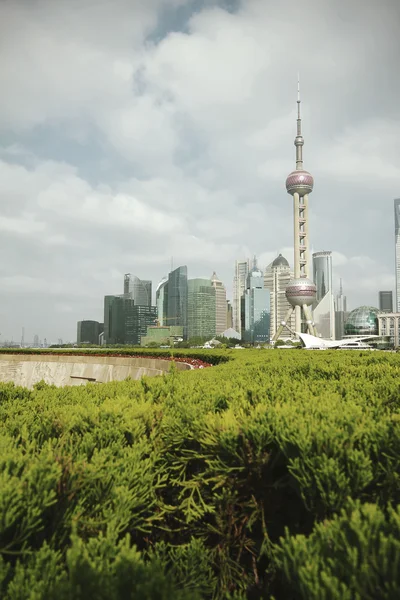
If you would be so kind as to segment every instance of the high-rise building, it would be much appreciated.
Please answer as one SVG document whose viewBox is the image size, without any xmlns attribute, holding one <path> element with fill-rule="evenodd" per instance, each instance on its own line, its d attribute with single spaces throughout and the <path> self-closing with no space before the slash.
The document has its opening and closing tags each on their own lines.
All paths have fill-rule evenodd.
<svg viewBox="0 0 400 600">
<path fill-rule="evenodd" d="M 235 272 L 233 284 L 233 328 L 240 333 L 242 328 L 241 317 L 241 299 L 246 287 L 246 283 L 249 270 L 249 259 L 236 261 L 235 266 Z"/>
<path fill-rule="evenodd" d="M 157 317 L 159 326 L 168 326 L 167 316 L 168 310 L 168 278 L 164 277 L 160 282 L 157 287 L 156 292 L 156 297 Z"/>
<path fill-rule="evenodd" d="M 247 277 L 246 289 L 243 294 L 241 300 L 241 319 L 242 325 L 241 336 L 246 342 L 253 343 L 269 343 L 270 339 L 270 294 L 268 290 L 264 288 L 264 280 L 262 271 L 258 269 L 255 258 L 253 266 Z"/>
<path fill-rule="evenodd" d="M 309 265 L 308 209 L 308 198 L 313 189 L 314 181 L 312 175 L 303 169 L 303 157 L 302 148 L 304 144 L 304 139 L 302 135 L 300 105 L 301 107 L 299 82 L 298 84 L 297 107 L 297 133 L 294 143 L 296 150 L 296 170 L 290 173 L 286 180 L 286 190 L 293 198 L 294 232 L 294 278 L 290 281 L 286 290 L 286 296 L 295 313 L 295 331 L 300 333 L 303 329 L 312 335 L 316 333 L 310 308 L 315 300 L 316 292 L 314 283 L 310 280 Z M 275 341 L 279 336 L 283 328 L 291 316 L 291 312 L 289 311 L 274 337 Z"/>
<path fill-rule="evenodd" d="M 393 295 L 392 291 L 379 291 L 379 309 L 381 312 L 385 312 L 392 313 L 393 311 Z"/>
<path fill-rule="evenodd" d="M 96 321 L 90 320 L 85 320 L 77 322 L 77 344 L 81 344 L 86 343 L 98 345 L 99 343 L 99 338 L 100 334 L 104 331 L 104 324 Z"/>
<path fill-rule="evenodd" d="M 134 299 L 124 294 L 123 295 L 105 296 L 104 303 L 104 337 L 105 343 L 113 345 L 126 344 L 138 345 L 141 341 L 141 337 L 146 335 L 147 331 L 147 327 L 155 324 L 157 317 L 157 311 L 156 307 L 141 305 L 135 305 Z"/>
<path fill-rule="evenodd" d="M 128 296 L 134 300 L 136 305 L 147 306 L 151 306 L 152 294 L 152 282 L 149 280 L 143 280 L 134 275 L 128 273 L 124 275 L 124 295 Z"/>
<path fill-rule="evenodd" d="M 183 326 L 184 339 L 187 339 L 187 317 L 188 295 L 188 291 L 187 266 L 181 266 L 169 273 L 168 278 L 167 325 L 170 326 Z"/>
<path fill-rule="evenodd" d="M 227 328 L 227 308 L 226 293 L 226 289 L 223 283 L 218 278 L 215 272 L 214 272 L 211 278 L 211 282 L 215 290 L 216 316 L 216 335 L 221 335 Z"/>
<path fill-rule="evenodd" d="M 336 332 L 335 329 L 335 311 L 333 290 L 332 277 L 332 251 L 322 251 L 312 254 L 313 264 L 313 278 L 316 289 L 316 298 L 313 309 L 313 316 L 315 325 L 320 336 L 325 339 L 335 339 Z"/>
<path fill-rule="evenodd" d="M 227 314 L 226 329 L 233 329 L 233 314 L 232 305 L 230 301 L 228 299 L 227 301 Z"/>
<path fill-rule="evenodd" d="M 281 254 L 265 269 L 264 276 L 264 286 L 270 293 L 270 336 L 274 337 L 278 329 L 291 307 L 286 297 L 286 289 L 293 276 L 288 261 Z M 288 324 L 292 332 L 295 327 L 295 317 L 292 311 Z"/>
<path fill-rule="evenodd" d="M 348 314 L 347 307 L 347 299 L 343 292 L 342 281 L 340 278 L 340 288 L 339 292 L 336 296 L 335 301 L 335 340 L 341 340 L 344 335 L 344 326 L 347 319 Z"/>
<path fill-rule="evenodd" d="M 400 198 L 394 199 L 395 232 L 395 255 L 396 277 L 396 311 L 400 313 Z"/>
<path fill-rule="evenodd" d="M 206 337 L 213 338 L 216 334 L 216 290 L 211 280 L 199 278 L 188 280 L 187 325 L 187 335 L 188 339 L 196 337 Z"/>
<path fill-rule="evenodd" d="M 124 297 L 124 295 L 109 295 L 104 297 L 104 340 L 106 344 L 116 345 L 119 344 L 125 344 L 125 322 L 127 313 L 131 310 L 134 305 L 134 300 L 131 298 Z"/>
</svg>

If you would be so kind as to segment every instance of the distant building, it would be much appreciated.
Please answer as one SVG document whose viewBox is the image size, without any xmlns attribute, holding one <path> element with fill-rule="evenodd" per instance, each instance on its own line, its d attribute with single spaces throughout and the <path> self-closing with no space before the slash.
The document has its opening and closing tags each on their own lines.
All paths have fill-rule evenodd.
<svg viewBox="0 0 400 600">
<path fill-rule="evenodd" d="M 400 198 L 394 200 L 394 206 L 395 228 L 395 258 L 396 280 L 396 312 L 400 312 Z"/>
<path fill-rule="evenodd" d="M 229 328 L 221 334 L 221 336 L 230 339 L 235 339 L 240 340 L 241 338 L 241 334 L 236 331 L 232 328 Z"/>
<path fill-rule="evenodd" d="M 233 329 L 233 311 L 231 302 L 228 299 L 227 302 L 227 314 L 226 329 Z"/>
<path fill-rule="evenodd" d="M 379 310 L 382 312 L 386 312 L 393 313 L 393 295 L 392 291 L 379 291 Z"/>
<path fill-rule="evenodd" d="M 340 289 L 338 293 L 335 298 L 335 340 L 341 340 L 344 335 L 344 329 L 346 320 L 348 316 L 347 305 L 347 298 L 343 293 L 342 280 L 340 280 Z"/>
<path fill-rule="evenodd" d="M 84 320 L 77 323 L 77 344 L 82 344 L 87 343 L 97 345 L 99 344 L 99 338 L 100 334 L 104 331 L 104 324 L 93 320 Z"/>
<path fill-rule="evenodd" d="M 396 348 L 400 346 L 400 313 L 378 313 L 377 317 L 378 319 L 378 332 L 380 336 L 389 336 L 391 344 Z"/>
<path fill-rule="evenodd" d="M 233 328 L 238 331 L 241 331 L 242 327 L 241 316 L 241 299 L 246 287 L 246 283 L 249 270 L 249 259 L 235 261 L 235 271 L 233 285 Z"/>
<path fill-rule="evenodd" d="M 211 280 L 198 278 L 196 279 L 189 279 L 188 284 L 187 336 L 190 339 L 196 337 L 208 337 L 213 338 L 216 334 L 216 289 Z"/>
<path fill-rule="evenodd" d="M 135 305 L 147 306 L 151 306 L 152 296 L 152 282 L 149 280 L 143 280 L 134 275 L 128 273 L 124 275 L 124 295 L 128 296 L 135 301 Z"/>
<path fill-rule="evenodd" d="M 377 308 L 369 306 L 362 306 L 351 311 L 346 320 L 345 327 L 345 336 L 351 336 L 378 335 L 378 315 L 379 311 Z"/>
<path fill-rule="evenodd" d="M 158 325 L 162 326 L 166 325 L 168 326 L 167 316 L 168 314 L 168 278 L 164 277 L 160 282 L 157 287 L 156 292 L 156 301 L 157 313 Z"/>
<path fill-rule="evenodd" d="M 106 344 L 115 345 L 122 344 L 139 345 L 141 342 L 141 337 L 146 335 L 148 325 L 154 325 L 157 319 L 157 307 L 139 305 L 135 305 L 135 301 L 125 295 L 105 296 L 104 303 L 104 338 Z"/>
<path fill-rule="evenodd" d="M 147 327 L 147 335 L 141 338 L 141 345 L 146 346 L 152 343 L 155 343 L 161 345 L 171 345 L 171 338 L 175 341 L 183 340 L 183 328 L 181 327 L 155 326 Z"/>
<path fill-rule="evenodd" d="M 263 274 L 257 267 L 255 259 L 254 264 L 247 277 L 246 289 L 243 294 L 241 300 L 241 317 L 242 327 L 241 336 L 246 342 L 253 343 L 268 343 L 270 340 L 270 294 L 269 290 L 264 288 L 264 281 Z"/>
<path fill-rule="evenodd" d="M 184 339 L 187 339 L 187 322 L 188 300 L 188 289 L 187 266 L 180 266 L 168 274 L 168 281 L 167 320 L 167 326 L 179 326 L 183 327 Z"/>
<path fill-rule="evenodd" d="M 335 310 L 332 281 L 332 251 L 314 252 L 312 256 L 313 262 L 313 280 L 316 287 L 316 301 L 313 308 L 313 317 L 316 329 L 319 336 L 325 339 L 329 339 L 334 340 L 336 335 L 335 326 Z"/>
<path fill-rule="evenodd" d="M 264 286 L 270 293 L 270 334 L 271 338 L 275 335 L 281 323 L 285 318 L 291 305 L 289 304 L 285 293 L 287 285 L 293 276 L 288 261 L 280 254 L 265 270 L 264 277 Z M 295 315 L 293 311 L 288 323 L 289 327 L 294 331 L 295 323 Z"/>
<path fill-rule="evenodd" d="M 221 335 L 223 331 L 227 328 L 227 310 L 226 289 L 223 283 L 218 278 L 215 271 L 210 279 L 215 290 L 216 321 L 216 335 Z"/>
<path fill-rule="evenodd" d="M 40 343 L 39 336 L 38 334 L 35 334 L 33 340 L 33 347 L 35 348 L 40 347 Z"/>
</svg>

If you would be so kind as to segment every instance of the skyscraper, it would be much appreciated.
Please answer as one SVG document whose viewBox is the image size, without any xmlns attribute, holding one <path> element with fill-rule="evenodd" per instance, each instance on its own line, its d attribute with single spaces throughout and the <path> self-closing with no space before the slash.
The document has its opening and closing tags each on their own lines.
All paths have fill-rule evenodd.
<svg viewBox="0 0 400 600">
<path fill-rule="evenodd" d="M 129 296 L 135 301 L 135 305 L 146 306 L 151 306 L 152 294 L 152 282 L 149 280 L 142 280 L 136 276 L 129 273 L 124 275 L 124 294 Z"/>
<path fill-rule="evenodd" d="M 211 280 L 207 279 L 197 278 L 188 280 L 188 288 L 187 335 L 188 339 L 196 337 L 206 337 L 213 338 L 216 334 L 216 290 Z"/>
<path fill-rule="evenodd" d="M 313 315 L 316 328 L 321 336 L 326 339 L 335 339 L 335 311 L 332 278 L 332 251 L 323 251 L 312 254 L 313 264 L 313 278 L 316 289 L 316 299 L 314 305 Z"/>
<path fill-rule="evenodd" d="M 246 283 L 249 270 L 249 259 L 236 261 L 235 266 L 235 272 L 233 284 L 233 327 L 239 334 L 242 328 L 241 317 L 241 299 L 246 287 Z"/>
<path fill-rule="evenodd" d="M 181 266 L 169 273 L 168 278 L 167 324 L 169 326 L 183 326 L 183 338 L 187 340 L 187 317 L 188 295 L 188 291 L 187 266 Z"/>
<path fill-rule="evenodd" d="M 227 311 L 226 290 L 224 284 L 218 278 L 215 272 L 214 272 L 211 278 L 211 282 L 215 290 L 216 320 L 216 335 L 221 335 L 227 328 Z"/>
<path fill-rule="evenodd" d="M 241 333 L 244 340 L 251 343 L 268 343 L 270 340 L 270 294 L 268 290 L 264 288 L 264 282 L 263 273 L 258 269 L 255 258 L 253 266 L 247 277 L 246 289 L 243 294 L 241 300 L 241 316 L 242 328 Z"/>
<path fill-rule="evenodd" d="M 167 317 L 168 307 L 168 278 L 164 277 L 160 282 L 157 287 L 156 292 L 156 300 L 157 314 L 158 324 L 161 326 L 168 325 Z"/>
<path fill-rule="evenodd" d="M 316 291 L 314 283 L 309 278 L 309 250 L 308 227 L 308 196 L 313 190 L 314 181 L 312 175 L 303 169 L 303 159 L 302 148 L 304 144 L 301 127 L 301 111 L 300 88 L 298 82 L 297 109 L 297 133 L 294 143 L 296 150 L 296 170 L 290 173 L 286 180 L 286 188 L 288 193 L 293 196 L 294 232 L 294 278 L 290 281 L 286 290 L 286 296 L 295 313 L 295 332 L 302 332 L 302 320 L 306 329 L 312 336 L 316 333 L 313 322 L 310 307 L 315 302 Z M 274 337 L 277 339 L 291 315 L 290 309 Z"/>
<path fill-rule="evenodd" d="M 348 315 L 347 308 L 347 299 L 343 292 L 342 281 L 340 278 L 340 289 L 335 299 L 335 339 L 339 340 L 343 338 L 344 334 L 344 326 Z"/>
<path fill-rule="evenodd" d="M 381 312 L 385 312 L 392 313 L 393 311 L 393 295 L 392 291 L 379 291 L 379 309 Z"/>
<path fill-rule="evenodd" d="M 77 344 L 88 343 L 98 345 L 99 343 L 99 335 L 103 332 L 104 328 L 103 324 L 96 321 L 90 320 L 84 320 L 77 323 Z"/>
<path fill-rule="evenodd" d="M 271 264 L 266 267 L 264 274 L 264 287 L 270 291 L 270 334 L 272 338 L 275 335 L 281 323 L 285 318 L 285 316 L 291 307 L 286 297 L 285 291 L 289 282 L 293 276 L 288 261 L 280 254 Z M 289 324 L 290 328 L 294 330 L 295 324 L 295 317 L 292 311 Z"/>
<path fill-rule="evenodd" d="M 136 345 L 140 345 L 141 337 L 146 335 L 148 326 L 154 325 L 157 317 L 157 312 L 156 307 L 141 305 L 135 305 L 134 299 L 125 294 L 121 295 L 105 296 L 104 301 L 104 338 L 106 344 L 117 345 L 129 344 Z"/>
<path fill-rule="evenodd" d="M 394 199 L 395 232 L 395 254 L 396 276 L 396 311 L 400 313 L 400 198 Z"/>
</svg>

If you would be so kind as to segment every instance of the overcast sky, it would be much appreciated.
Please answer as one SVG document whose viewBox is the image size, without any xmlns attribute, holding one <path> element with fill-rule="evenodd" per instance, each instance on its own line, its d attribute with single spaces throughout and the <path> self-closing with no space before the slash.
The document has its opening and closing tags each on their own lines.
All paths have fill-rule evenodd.
<svg viewBox="0 0 400 600">
<path fill-rule="evenodd" d="M 210 276 L 215 269 L 231 296 L 234 260 L 256 254 L 262 268 L 281 252 L 293 263 L 291 197 L 286 194 L 285 178 L 295 165 L 296 87 L 298 70 L 301 76 L 305 167 L 316 181 L 310 200 L 310 237 L 312 249 L 334 251 L 334 285 L 337 290 L 341 276 L 351 309 L 362 303 L 377 305 L 379 289 L 394 289 L 394 238 L 393 199 L 400 196 L 400 70 L 400 2 L 394 0 L 304 0 L 300 2 L 263 0 L 0 0 L 0 340 L 21 338 L 22 325 L 28 342 L 36 332 L 50 341 L 75 339 L 77 319 L 103 319 L 103 295 L 123 292 L 123 274 L 129 272 L 153 281 L 153 287 L 173 266 L 188 265 L 189 277 Z"/>
</svg>

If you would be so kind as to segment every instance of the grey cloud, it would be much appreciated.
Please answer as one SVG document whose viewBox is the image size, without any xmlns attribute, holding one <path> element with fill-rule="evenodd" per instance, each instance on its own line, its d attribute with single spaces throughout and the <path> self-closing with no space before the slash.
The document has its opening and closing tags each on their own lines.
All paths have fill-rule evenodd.
<svg viewBox="0 0 400 600">
<path fill-rule="evenodd" d="M 397 142 L 400 133 L 398 64 L 400 56 L 400 10 L 398 2 L 305 0 L 300 4 L 288 0 L 278 3 L 250 0 L 239 2 L 86 1 L 4 1 L 0 8 L 2 50 L 0 61 L 4 92 L 0 101 L 0 127 L 5 141 L 0 156 L 0 253 L 8 258 L 0 266 L 0 330 L 3 337 L 17 336 L 21 326 L 52 339 L 75 337 L 75 321 L 80 318 L 102 318 L 102 295 L 121 291 L 123 273 L 130 271 L 155 282 L 169 270 L 171 261 L 188 264 L 191 277 L 216 270 L 230 289 L 234 259 L 257 252 L 265 262 L 282 249 L 291 255 L 292 231 L 291 200 L 284 188 L 285 177 L 294 165 L 296 71 L 301 70 L 305 145 L 305 165 L 315 176 L 315 188 L 310 200 L 310 230 L 313 249 L 336 250 L 335 285 L 342 276 L 352 306 L 365 302 L 375 304 L 378 289 L 393 285 L 393 231 L 392 198 L 400 194 Z"/>
</svg>

